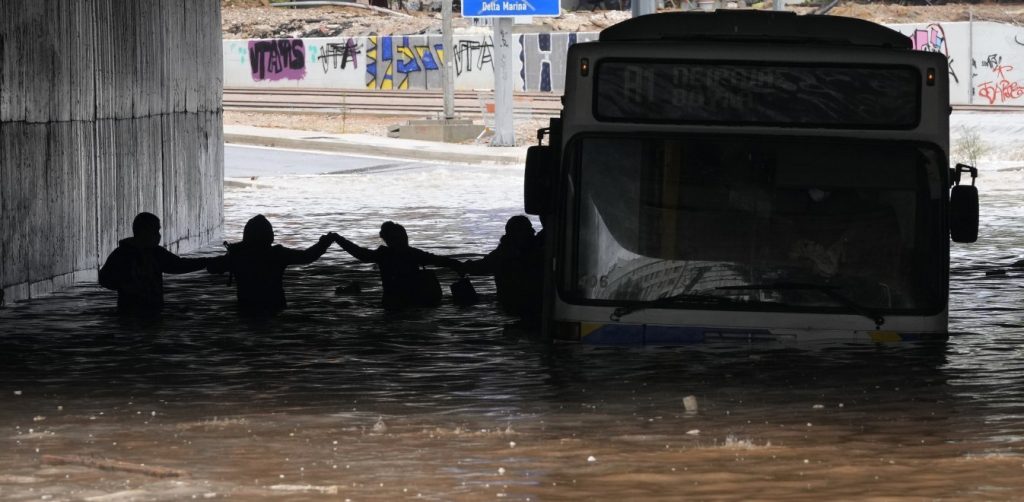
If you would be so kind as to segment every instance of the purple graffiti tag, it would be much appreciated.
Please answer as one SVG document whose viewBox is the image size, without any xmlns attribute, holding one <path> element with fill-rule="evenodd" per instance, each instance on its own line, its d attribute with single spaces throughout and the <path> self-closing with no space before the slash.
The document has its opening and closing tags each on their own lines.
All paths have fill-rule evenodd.
<svg viewBox="0 0 1024 502">
<path fill-rule="evenodd" d="M 924 29 L 915 29 L 912 35 L 907 38 L 911 39 L 914 50 L 939 53 L 946 55 L 949 75 L 955 83 L 959 83 L 959 79 L 954 69 L 953 60 L 950 56 L 946 35 L 941 24 L 930 24 Z"/>
<path fill-rule="evenodd" d="M 943 27 L 938 24 L 929 24 L 926 29 L 915 29 L 914 33 L 909 37 L 912 42 L 914 50 L 942 53 L 948 57 L 948 48 L 946 44 L 946 37 Z"/>
<path fill-rule="evenodd" d="M 250 40 L 248 44 L 252 77 L 254 81 L 261 81 L 266 80 L 273 81 L 285 79 L 294 80 L 301 80 L 306 76 L 305 57 L 305 48 L 302 39 L 275 39 L 273 40 Z"/>
</svg>

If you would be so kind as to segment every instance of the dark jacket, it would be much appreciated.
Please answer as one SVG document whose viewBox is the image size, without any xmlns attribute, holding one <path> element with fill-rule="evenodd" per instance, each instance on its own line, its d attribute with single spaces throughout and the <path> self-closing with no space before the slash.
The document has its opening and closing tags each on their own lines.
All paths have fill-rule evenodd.
<svg viewBox="0 0 1024 502">
<path fill-rule="evenodd" d="M 167 273 L 176 274 L 192 272 L 206 267 L 209 260 L 205 258 L 182 258 L 160 246 L 142 246 L 133 237 L 120 240 L 118 248 L 111 253 L 99 272 L 99 282 L 103 287 L 118 291 L 118 308 L 124 311 L 159 309 L 163 304 L 163 289 L 162 274 Z"/>
<path fill-rule="evenodd" d="M 525 316 L 533 314 L 533 310 L 539 308 L 541 299 L 542 277 L 542 250 L 538 239 L 531 240 L 526 246 L 516 247 L 512 245 L 507 237 L 502 237 L 497 247 L 481 259 L 464 262 L 464 272 L 471 275 L 494 275 L 498 301 L 506 312 L 515 315 Z"/>
<path fill-rule="evenodd" d="M 230 272 L 237 283 L 237 296 L 239 307 L 243 311 L 253 313 L 272 313 L 286 308 L 287 304 L 283 284 L 283 276 L 286 267 L 290 265 L 302 265 L 312 263 L 322 256 L 330 245 L 330 241 L 320 242 L 304 250 L 292 249 L 280 245 L 266 246 L 252 246 L 243 242 L 228 244 L 228 253 L 209 266 L 212 273 Z"/>
<path fill-rule="evenodd" d="M 422 270 L 423 266 L 430 265 L 458 269 L 462 264 L 454 259 L 436 255 L 413 247 L 395 248 L 381 246 L 374 250 L 361 247 L 343 238 L 339 243 L 344 250 L 361 262 L 374 263 L 378 265 L 383 289 L 382 299 L 385 308 L 392 309 L 414 306 L 434 306 L 440 301 L 439 286 L 432 272 Z"/>
</svg>

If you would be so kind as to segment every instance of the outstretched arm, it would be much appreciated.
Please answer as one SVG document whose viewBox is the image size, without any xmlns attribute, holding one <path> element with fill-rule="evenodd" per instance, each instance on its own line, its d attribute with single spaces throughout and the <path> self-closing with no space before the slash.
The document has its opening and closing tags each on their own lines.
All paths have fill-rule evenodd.
<svg viewBox="0 0 1024 502">
<path fill-rule="evenodd" d="M 206 268 L 208 273 L 215 274 L 221 274 L 228 271 L 229 269 L 228 255 L 227 254 L 215 257 L 209 259 Z"/>
<path fill-rule="evenodd" d="M 492 251 L 482 258 L 477 260 L 468 260 L 463 263 L 463 273 L 474 275 L 492 275 L 496 273 L 498 262 L 499 247 Z"/>
<path fill-rule="evenodd" d="M 375 250 L 371 250 L 360 246 L 339 235 L 336 235 L 335 240 L 339 246 L 359 261 L 364 262 L 370 262 L 375 263 L 379 261 L 379 252 Z"/>
<path fill-rule="evenodd" d="M 182 258 L 169 251 L 162 247 L 158 247 L 158 259 L 163 273 L 178 274 L 187 273 L 203 269 L 208 266 L 210 258 Z"/>
<path fill-rule="evenodd" d="M 459 261 L 449 257 L 437 255 L 418 249 L 414 249 L 417 256 L 418 265 L 430 265 L 448 268 L 460 274 L 464 273 L 463 263 Z"/>
<path fill-rule="evenodd" d="M 284 248 L 284 260 L 286 265 L 303 265 L 311 263 L 317 260 L 326 252 L 332 241 L 330 234 L 326 234 L 320 237 L 317 243 L 304 250 L 300 250 Z"/>
</svg>

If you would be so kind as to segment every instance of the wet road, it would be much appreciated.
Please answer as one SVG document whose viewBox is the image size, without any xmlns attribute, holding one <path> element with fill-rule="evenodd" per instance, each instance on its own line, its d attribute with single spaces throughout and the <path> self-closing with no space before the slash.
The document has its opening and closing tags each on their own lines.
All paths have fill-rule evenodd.
<svg viewBox="0 0 1024 502">
<path fill-rule="evenodd" d="M 418 164 L 385 158 L 324 153 L 295 150 L 247 146 L 225 145 L 225 177 L 229 179 L 268 176 L 336 174 L 360 172 L 389 170 L 400 166 L 413 167 Z"/>
<path fill-rule="evenodd" d="M 286 279 L 291 310 L 267 323 L 249 323 L 234 315 L 233 291 L 223 277 L 195 274 L 168 279 L 168 308 L 160 320 L 144 324 L 117 320 L 111 294 L 88 284 L 49 298 L 0 308 L 0 500 L 167 500 L 230 497 L 241 500 L 334 500 L 787 499 L 1020 499 L 1024 484 L 1024 272 L 1004 267 L 1022 256 L 1024 161 L 983 164 L 981 242 L 953 249 L 951 341 L 945 345 L 790 346 L 777 344 L 627 348 L 540 345 L 501 329 L 509 320 L 489 304 L 386 315 L 380 308 L 376 273 L 334 247 L 316 264 L 291 270 Z M 236 241 L 247 217 L 263 212 L 275 226 L 279 242 L 295 248 L 312 244 L 321 233 L 334 230 L 363 245 L 376 245 L 379 222 L 390 218 L 407 225 L 413 246 L 461 257 L 487 252 L 495 243 L 508 216 L 520 212 L 521 171 L 514 167 L 460 166 L 315 156 L 290 159 L 297 174 L 274 176 L 255 163 L 273 154 L 227 148 L 227 172 L 257 179 L 227 185 L 225 238 Z M 47 463 L 48 455 L 81 455 L 185 470 L 189 477 L 170 478 Z M 336 295 L 334 289 L 353 280 L 367 284 L 361 295 Z M 681 403 L 686 395 L 696 395 L 700 410 L 688 414 Z M 486 300 L 493 300 L 493 284 L 475 280 Z M 443 285 L 455 279 L 441 272 Z"/>
</svg>

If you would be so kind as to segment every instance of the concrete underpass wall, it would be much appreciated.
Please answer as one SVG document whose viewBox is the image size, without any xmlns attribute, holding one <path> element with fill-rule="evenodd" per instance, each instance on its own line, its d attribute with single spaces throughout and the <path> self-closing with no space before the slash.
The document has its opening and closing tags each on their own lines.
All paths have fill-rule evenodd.
<svg viewBox="0 0 1024 502">
<path fill-rule="evenodd" d="M 120 238 L 130 236 L 132 218 L 140 211 L 151 211 L 162 218 L 164 245 L 177 253 L 211 241 L 220 235 L 223 219 L 222 71 L 219 2 L 186 0 L 5 0 L 0 3 L 0 282 L 8 301 L 42 294 L 80 280 L 94 280 L 99 266 Z"/>
</svg>

